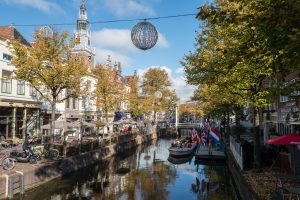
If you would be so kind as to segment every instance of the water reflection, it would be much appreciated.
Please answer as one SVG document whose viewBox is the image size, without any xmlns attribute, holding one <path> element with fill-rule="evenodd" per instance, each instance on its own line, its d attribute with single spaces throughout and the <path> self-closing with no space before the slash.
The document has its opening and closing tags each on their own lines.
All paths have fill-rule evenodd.
<svg viewBox="0 0 300 200">
<path fill-rule="evenodd" d="M 16 196 L 15 199 L 42 200 L 87 199 L 99 200 L 104 199 L 137 200 L 160 199 L 158 200 L 168 199 L 172 200 L 183 199 L 207 199 L 211 200 L 218 199 L 234 199 L 231 194 L 233 190 L 230 183 L 230 179 L 225 165 L 218 165 L 203 163 L 195 163 L 192 157 L 181 160 L 172 159 L 168 158 L 168 148 L 171 142 L 170 140 L 159 140 L 150 145 L 139 148 L 121 157 L 116 157 L 102 162 L 69 175 L 57 180 L 52 181 L 27 192 L 24 196 Z"/>
</svg>

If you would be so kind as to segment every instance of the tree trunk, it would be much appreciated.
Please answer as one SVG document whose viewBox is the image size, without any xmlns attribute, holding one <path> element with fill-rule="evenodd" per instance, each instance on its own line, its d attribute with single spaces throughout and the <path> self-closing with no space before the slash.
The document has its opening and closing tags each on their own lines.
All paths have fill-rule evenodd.
<svg viewBox="0 0 300 200">
<path fill-rule="evenodd" d="M 226 130 L 227 128 L 226 133 L 226 138 L 229 136 L 230 132 L 230 113 L 228 110 L 226 113 L 226 119 L 227 117 L 226 122 L 227 125 Z"/>
<path fill-rule="evenodd" d="M 54 141 L 54 137 L 55 123 L 55 116 L 56 106 L 56 102 L 54 99 L 53 102 L 51 104 L 51 116 L 50 131 L 50 148 L 53 148 Z"/>
<path fill-rule="evenodd" d="M 261 172 L 261 156 L 260 139 L 260 129 L 258 128 L 256 128 L 256 114 L 257 109 L 255 108 L 253 108 L 253 122 L 254 140 L 254 163 L 253 170 L 256 172 Z M 260 113 L 258 116 L 260 122 Z"/>
<path fill-rule="evenodd" d="M 107 126 L 107 129 L 109 137 L 109 145 L 111 145 L 112 141 L 112 136 L 109 129 L 109 126 Z M 108 111 L 105 111 L 105 116 L 106 122 L 108 125 Z"/>
</svg>

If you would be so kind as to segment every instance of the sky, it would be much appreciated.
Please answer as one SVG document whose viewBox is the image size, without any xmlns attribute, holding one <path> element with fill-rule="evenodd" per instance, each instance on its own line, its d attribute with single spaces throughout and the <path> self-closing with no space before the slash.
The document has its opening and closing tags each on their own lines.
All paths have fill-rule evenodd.
<svg viewBox="0 0 300 200">
<path fill-rule="evenodd" d="M 123 75 L 131 75 L 136 69 L 140 77 L 151 67 L 160 67 L 166 70 L 172 83 L 172 89 L 175 89 L 181 101 L 186 101 L 193 94 L 194 86 L 186 85 L 183 69 L 180 63 L 184 56 L 195 50 L 196 36 L 196 31 L 199 31 L 200 22 L 193 15 L 184 17 L 153 20 L 148 21 L 155 26 L 159 34 L 159 38 L 157 43 L 151 50 L 143 51 L 135 48 L 131 41 L 130 36 L 132 27 L 140 21 L 90 24 L 92 46 L 96 49 L 96 55 L 95 60 L 99 63 L 106 63 L 107 55 L 111 55 L 112 62 L 121 62 Z M 33 36 L 34 31 L 41 27 L 40 24 L 47 24 L 70 23 L 70 25 L 60 26 L 54 26 L 53 28 L 58 31 L 68 31 L 70 35 L 74 35 L 75 24 L 78 17 L 80 4 L 82 0 L 0 0 L 0 26 L 13 24 L 17 29 L 29 42 L 33 41 Z M 114 20 L 135 19 L 142 19 L 152 17 L 158 17 L 176 15 L 197 13 L 200 4 L 207 3 L 202 0 L 86 0 L 88 18 L 89 22 Z M 17 25 L 32 24 L 35 26 L 19 26 Z"/>
</svg>

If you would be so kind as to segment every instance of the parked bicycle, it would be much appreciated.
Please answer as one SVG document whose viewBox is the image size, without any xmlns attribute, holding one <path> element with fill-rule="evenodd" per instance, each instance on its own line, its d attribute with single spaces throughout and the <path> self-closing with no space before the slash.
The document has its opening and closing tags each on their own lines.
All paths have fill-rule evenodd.
<svg viewBox="0 0 300 200">
<path fill-rule="evenodd" d="M 13 169 L 15 165 L 14 160 L 9 157 L 9 156 L 2 152 L 0 152 L 0 164 L 3 168 L 3 169 L 7 170 L 11 170 Z"/>
<path fill-rule="evenodd" d="M 48 151 L 46 147 L 45 149 L 45 145 L 37 145 L 33 147 L 33 151 L 37 153 L 43 157 L 49 159 L 54 159 L 52 160 L 58 159 L 59 155 L 59 151 L 56 149 L 52 148 L 51 147 Z"/>
</svg>

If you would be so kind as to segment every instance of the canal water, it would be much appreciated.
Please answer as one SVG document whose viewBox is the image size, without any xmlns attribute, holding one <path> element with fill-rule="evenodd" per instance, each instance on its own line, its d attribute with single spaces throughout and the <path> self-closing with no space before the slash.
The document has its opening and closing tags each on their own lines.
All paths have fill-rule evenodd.
<svg viewBox="0 0 300 200">
<path fill-rule="evenodd" d="M 171 140 L 165 139 L 161 139 L 150 144 L 138 147 L 138 148 L 127 153 L 121 157 L 119 156 L 106 160 L 63 177 L 46 183 L 27 192 L 22 196 L 16 196 L 15 199 L 34 200 L 44 200 L 87 199 L 100 200 L 104 199 L 119 200 L 162 200 L 166 199 L 171 200 L 197 200 L 201 199 L 212 200 L 232 200 L 237 199 L 230 175 L 225 165 L 216 163 L 203 163 L 195 162 L 194 158 L 176 159 L 168 158 L 168 148 L 171 144 Z"/>
</svg>

